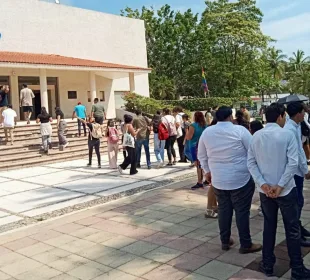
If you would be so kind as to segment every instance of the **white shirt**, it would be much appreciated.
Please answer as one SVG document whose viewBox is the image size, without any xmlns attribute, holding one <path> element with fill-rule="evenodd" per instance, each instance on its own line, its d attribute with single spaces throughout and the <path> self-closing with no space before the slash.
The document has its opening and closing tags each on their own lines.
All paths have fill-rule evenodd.
<svg viewBox="0 0 310 280">
<path fill-rule="evenodd" d="M 293 132 L 295 136 L 297 142 L 298 148 L 298 169 L 295 175 L 297 175 L 301 177 L 303 177 L 308 173 L 308 169 L 307 160 L 305 153 L 303 149 L 302 140 L 301 128 L 300 124 L 295 123 L 294 121 L 290 119 L 286 123 L 284 129 L 287 129 Z"/>
<path fill-rule="evenodd" d="M 170 123 L 175 124 L 176 122 L 175 118 L 173 117 L 175 116 L 169 115 L 165 115 L 167 116 L 163 116 L 161 120 L 162 122 L 167 123 L 167 121 Z"/>
<path fill-rule="evenodd" d="M 13 128 L 15 125 L 15 119 L 13 118 L 17 117 L 17 116 L 16 112 L 12 109 L 8 108 L 9 109 L 5 109 L 2 113 L 3 119 L 4 117 L 3 124 L 4 122 L 4 127 L 6 127 Z"/>
<path fill-rule="evenodd" d="M 182 128 L 183 123 L 182 116 L 181 114 L 177 114 L 175 117 L 175 122 L 180 124 L 180 125 L 177 129 L 178 137 L 181 137 L 183 135 Z"/>
<path fill-rule="evenodd" d="M 284 187 L 284 189 L 279 196 L 287 196 L 295 186 L 294 175 L 296 174 L 298 167 L 298 145 L 295 136 L 291 131 L 281 128 L 277 123 L 268 123 L 265 128 L 260 130 L 254 134 L 248 153 L 248 168 L 255 181 L 259 186 L 258 190 L 262 193 L 261 186 L 267 184 L 274 186 Z"/>
<path fill-rule="evenodd" d="M 246 185 L 249 181 L 251 176 L 247 167 L 247 153 L 252 137 L 248 130 L 242 126 L 232 124 L 231 122 L 219 122 L 215 125 L 207 128 L 203 133 L 200 139 L 198 149 L 198 158 L 202 167 L 205 172 L 211 172 L 212 178 L 212 183 L 215 188 L 223 190 L 232 190 L 240 188 Z"/>
</svg>

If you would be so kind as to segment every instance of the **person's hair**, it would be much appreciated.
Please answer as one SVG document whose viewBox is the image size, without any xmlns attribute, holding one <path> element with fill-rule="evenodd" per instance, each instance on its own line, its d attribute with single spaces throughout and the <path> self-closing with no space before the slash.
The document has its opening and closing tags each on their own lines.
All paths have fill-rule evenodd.
<svg viewBox="0 0 310 280">
<path fill-rule="evenodd" d="M 27 84 L 23 84 L 23 87 L 26 88 L 28 87 Z"/>
<path fill-rule="evenodd" d="M 48 115 L 47 111 L 45 107 L 41 107 L 41 115 L 45 116 Z"/>
<path fill-rule="evenodd" d="M 13 108 L 11 104 L 10 104 L 6 106 L 8 107 L 6 108 L 8 108 L 12 109 Z"/>
<path fill-rule="evenodd" d="M 136 110 L 136 115 L 141 115 L 142 113 L 143 112 L 139 109 Z"/>
<path fill-rule="evenodd" d="M 165 108 L 164 107 L 163 112 L 165 115 L 170 115 L 171 113 L 170 109 L 169 108 Z"/>
<path fill-rule="evenodd" d="M 210 106 L 207 110 L 207 113 L 211 113 L 212 112 L 212 108 Z"/>
<path fill-rule="evenodd" d="M 216 113 L 216 117 L 217 121 L 224 121 L 229 118 L 232 114 L 232 109 L 229 107 L 225 106 L 221 106 L 217 111 Z"/>
<path fill-rule="evenodd" d="M 81 105 L 83 103 L 79 102 L 78 101 L 78 105 Z"/>
<path fill-rule="evenodd" d="M 287 112 L 290 117 L 291 118 L 295 117 L 298 113 L 301 113 L 305 108 L 303 103 L 301 102 L 292 102 L 287 105 Z"/>
<path fill-rule="evenodd" d="M 108 120 L 107 125 L 109 127 L 114 127 L 115 125 L 115 123 L 113 119 L 109 119 L 111 120 Z"/>
<path fill-rule="evenodd" d="M 187 114 L 183 114 L 182 117 L 182 119 L 188 121 L 189 120 L 189 116 Z"/>
<path fill-rule="evenodd" d="M 161 114 L 161 111 L 157 110 L 156 114 L 159 115 Z"/>
<path fill-rule="evenodd" d="M 212 126 L 217 124 L 218 120 L 215 118 L 214 118 L 209 126 Z"/>
<path fill-rule="evenodd" d="M 243 104 L 242 106 L 241 104 L 240 109 L 246 109 L 246 108 Z"/>
<path fill-rule="evenodd" d="M 2 90 L 3 89 L 3 85 L 0 85 L 0 90 Z"/>
<path fill-rule="evenodd" d="M 177 106 L 173 108 L 173 113 L 179 113 L 183 112 L 183 108 L 179 106 Z"/>
<path fill-rule="evenodd" d="M 206 121 L 204 116 L 202 112 L 198 111 L 196 113 L 195 111 L 194 118 L 194 122 L 198 123 L 200 127 L 206 127 Z"/>
<path fill-rule="evenodd" d="M 255 120 L 251 122 L 250 125 L 250 129 L 252 134 L 254 134 L 258 131 L 264 128 L 263 124 L 259 121 L 257 120 Z"/>
<path fill-rule="evenodd" d="M 215 110 L 218 108 L 218 105 L 215 106 L 214 105 L 212 109 Z"/>
<path fill-rule="evenodd" d="M 236 111 L 236 112 L 235 116 L 238 123 L 244 121 L 244 115 L 242 111 L 240 110 Z"/>
<path fill-rule="evenodd" d="M 266 121 L 269 123 L 276 123 L 278 118 L 280 116 L 284 117 L 286 109 L 285 108 L 283 104 L 276 103 L 272 103 L 269 107 L 266 108 L 266 112 L 265 113 L 266 117 Z"/>
<path fill-rule="evenodd" d="M 59 108 L 61 107 L 56 107 L 55 110 L 56 117 L 59 115 L 63 115 L 63 113 L 61 109 Z"/>
<path fill-rule="evenodd" d="M 95 98 L 94 101 L 96 103 L 100 100 L 97 98 Z"/>
<path fill-rule="evenodd" d="M 124 114 L 124 120 L 125 124 L 128 124 L 132 122 L 133 118 L 131 115 L 126 114 L 125 116 Z"/>
</svg>

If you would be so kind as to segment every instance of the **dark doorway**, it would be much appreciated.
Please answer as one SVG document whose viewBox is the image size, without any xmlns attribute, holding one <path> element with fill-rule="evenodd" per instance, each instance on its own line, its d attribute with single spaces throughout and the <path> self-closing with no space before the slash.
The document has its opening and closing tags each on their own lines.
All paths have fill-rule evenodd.
<svg viewBox="0 0 310 280">
<path fill-rule="evenodd" d="M 34 105 L 33 107 L 34 111 L 32 117 L 32 119 L 36 119 L 41 110 L 41 100 L 40 91 L 38 90 L 34 90 L 33 92 L 35 96 L 34 101 Z"/>
</svg>

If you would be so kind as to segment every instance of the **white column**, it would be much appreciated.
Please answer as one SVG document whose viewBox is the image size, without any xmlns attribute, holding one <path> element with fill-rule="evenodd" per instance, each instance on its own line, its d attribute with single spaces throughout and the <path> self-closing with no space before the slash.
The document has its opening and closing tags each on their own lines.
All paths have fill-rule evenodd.
<svg viewBox="0 0 310 280">
<path fill-rule="evenodd" d="M 93 103 L 95 98 L 97 97 L 96 81 L 96 77 L 94 72 L 89 72 L 90 85 L 91 101 Z"/>
<path fill-rule="evenodd" d="M 134 73 L 129 73 L 129 80 L 130 90 L 131 94 L 133 92 L 135 92 L 135 80 Z"/>
<path fill-rule="evenodd" d="M 41 107 L 45 107 L 48 113 L 49 110 L 48 99 L 47 82 L 46 69 L 40 69 L 40 89 L 41 103 Z"/>
<path fill-rule="evenodd" d="M 104 93 L 105 91 L 105 107 L 107 119 L 112 119 L 116 118 L 115 101 L 114 89 L 113 84 L 113 80 L 107 79 L 105 82 Z"/>
<path fill-rule="evenodd" d="M 17 114 L 17 119 L 20 120 L 20 109 L 19 94 L 18 81 L 18 77 L 16 74 L 12 74 L 10 77 L 10 83 L 11 89 L 10 87 L 11 99 L 11 103 L 13 107 L 13 110 L 15 110 Z"/>
</svg>

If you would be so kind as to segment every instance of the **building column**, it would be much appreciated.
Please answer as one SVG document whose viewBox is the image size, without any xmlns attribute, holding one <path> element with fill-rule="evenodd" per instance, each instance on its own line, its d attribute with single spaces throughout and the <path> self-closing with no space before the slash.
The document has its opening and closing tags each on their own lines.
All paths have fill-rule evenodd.
<svg viewBox="0 0 310 280">
<path fill-rule="evenodd" d="M 94 100 L 97 96 L 96 81 L 96 77 L 94 72 L 89 72 L 90 85 L 91 101 L 92 105 L 94 101 Z"/>
<path fill-rule="evenodd" d="M 134 73 L 129 73 L 129 79 L 130 91 L 131 93 L 135 92 L 135 80 Z"/>
<path fill-rule="evenodd" d="M 116 118 L 115 99 L 113 83 L 113 80 L 111 79 L 107 79 L 105 83 L 104 91 L 105 93 L 105 105 L 106 115 L 107 119 L 112 119 Z"/>
<path fill-rule="evenodd" d="M 11 102 L 13 109 L 14 110 L 15 110 L 17 115 L 17 119 L 20 120 L 20 107 L 19 94 L 18 81 L 18 77 L 16 74 L 12 74 L 10 77 L 10 84 L 11 90 L 10 88 L 11 96 Z"/>
<path fill-rule="evenodd" d="M 41 103 L 41 107 L 45 107 L 47 111 L 48 112 L 49 112 L 48 95 L 47 86 L 47 82 L 46 69 L 40 69 L 40 89 Z"/>
</svg>

